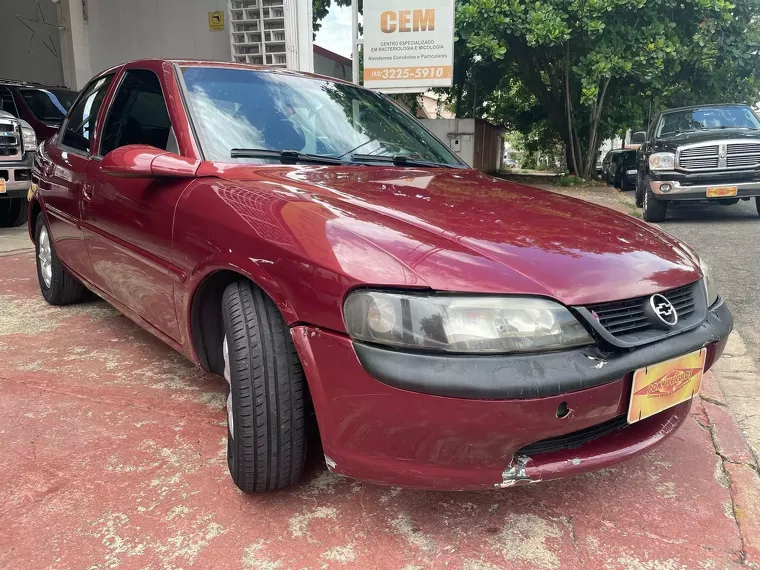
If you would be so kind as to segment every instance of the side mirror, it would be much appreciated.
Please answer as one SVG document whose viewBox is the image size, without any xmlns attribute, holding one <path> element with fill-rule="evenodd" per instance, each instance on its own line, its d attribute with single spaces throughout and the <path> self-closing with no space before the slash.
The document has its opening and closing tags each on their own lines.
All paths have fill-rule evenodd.
<svg viewBox="0 0 760 570">
<path fill-rule="evenodd" d="M 101 167 L 103 171 L 114 176 L 140 178 L 194 178 L 201 163 L 200 161 L 191 159 L 148 145 L 128 145 L 116 149 L 104 156 L 101 163 Z"/>
<path fill-rule="evenodd" d="M 631 139 L 631 144 L 644 144 L 647 140 L 647 136 L 645 131 L 640 131 L 632 134 Z"/>
</svg>

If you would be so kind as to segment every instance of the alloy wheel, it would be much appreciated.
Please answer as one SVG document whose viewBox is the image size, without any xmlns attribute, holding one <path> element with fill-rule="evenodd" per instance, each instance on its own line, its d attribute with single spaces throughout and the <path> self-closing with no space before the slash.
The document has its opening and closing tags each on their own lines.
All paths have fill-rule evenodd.
<svg viewBox="0 0 760 570">
<path fill-rule="evenodd" d="M 46 227 L 43 226 L 40 231 L 39 242 L 39 251 L 38 255 L 40 266 L 40 270 L 44 283 L 47 288 L 50 288 L 52 284 L 52 253 L 50 243 L 49 235 Z"/>
</svg>

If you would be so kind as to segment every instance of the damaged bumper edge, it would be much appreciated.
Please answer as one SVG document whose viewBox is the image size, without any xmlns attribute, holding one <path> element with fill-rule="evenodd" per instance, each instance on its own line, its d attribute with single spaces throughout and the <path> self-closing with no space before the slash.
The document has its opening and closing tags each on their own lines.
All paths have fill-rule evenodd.
<svg viewBox="0 0 760 570">
<path fill-rule="evenodd" d="M 733 327 L 733 319 L 727 305 L 721 301 L 709 309 L 706 320 L 697 327 L 681 334 L 629 351 L 614 353 L 603 353 L 595 345 L 566 351 L 538 354 L 489 356 L 485 355 L 469 356 L 403 352 L 354 342 L 355 353 L 368 374 L 379 381 L 393 387 L 420 393 L 462 398 L 495 399 L 526 399 L 547 397 L 590 388 L 617 380 L 634 370 L 692 352 L 710 344 L 726 339 Z"/>
</svg>

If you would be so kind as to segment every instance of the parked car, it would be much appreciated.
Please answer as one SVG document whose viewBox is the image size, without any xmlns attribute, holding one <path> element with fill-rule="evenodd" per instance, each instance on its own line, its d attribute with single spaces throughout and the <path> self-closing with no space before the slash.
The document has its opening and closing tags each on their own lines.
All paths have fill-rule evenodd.
<svg viewBox="0 0 760 570">
<path fill-rule="evenodd" d="M 38 140 L 44 140 L 55 133 L 66 113 L 76 97 L 76 92 L 64 88 L 0 79 L 0 227 L 13 227 L 23 225 L 27 219 L 27 194 L 31 186 L 31 173 L 33 158 Z"/>
<path fill-rule="evenodd" d="M 605 156 L 602 162 L 602 169 L 601 178 L 608 184 L 612 185 L 614 181 L 614 178 L 617 167 L 617 160 L 619 156 L 623 151 L 622 149 L 616 149 L 608 152 Z"/>
<path fill-rule="evenodd" d="M 615 173 L 613 180 L 614 187 L 623 190 L 634 190 L 636 186 L 637 174 L 637 150 L 633 149 L 626 149 L 618 155 Z"/>
<path fill-rule="evenodd" d="M 56 133 L 61 123 L 77 96 L 77 91 L 60 86 L 55 86 L 29 82 L 0 79 L 0 109 L 29 124 L 34 131 L 38 140 L 42 141 Z"/>
<path fill-rule="evenodd" d="M 27 194 L 31 186 L 32 162 L 37 143 L 34 131 L 29 124 L 16 118 L 9 113 L 0 110 L 0 227 L 14 227 L 22 225 L 27 221 Z"/>
<path fill-rule="evenodd" d="M 233 480 L 245 493 L 281 488 L 299 481 L 310 434 L 318 429 L 327 467 L 335 473 L 384 484 L 437 489 L 494 489 L 552 479 L 603 467 L 644 452 L 668 438 L 686 419 L 703 374 L 721 354 L 733 324 L 729 309 L 717 292 L 709 269 L 689 247 L 631 217 L 574 199 L 493 178 L 471 169 L 410 115 L 380 94 L 329 78 L 230 63 L 144 60 L 118 66 L 99 74 L 85 87 L 56 136 L 41 145 L 36 161 L 29 224 L 42 296 L 54 306 L 78 302 L 88 288 L 204 369 L 224 377 L 227 383 L 228 463 Z"/>
<path fill-rule="evenodd" d="M 658 114 L 652 122 L 648 131 L 634 133 L 633 140 L 642 144 L 639 153 L 636 197 L 637 205 L 643 207 L 644 220 L 655 222 L 664 220 L 669 202 L 709 200 L 728 206 L 754 197 L 760 215 L 760 119 L 748 105 L 725 104 L 721 105 L 705 105 L 667 110 Z"/>
</svg>

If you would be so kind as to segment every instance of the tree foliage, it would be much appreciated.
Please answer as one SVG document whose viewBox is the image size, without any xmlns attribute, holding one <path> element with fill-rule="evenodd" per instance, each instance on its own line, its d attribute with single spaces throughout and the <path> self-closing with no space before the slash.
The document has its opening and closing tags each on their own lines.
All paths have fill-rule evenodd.
<svg viewBox="0 0 760 570">
<path fill-rule="evenodd" d="M 328 14 L 333 0 L 313 0 L 313 30 L 315 34 L 321 29 L 321 22 Z M 335 6 L 347 7 L 352 5 L 352 0 L 335 0 Z M 359 0 L 359 9 L 360 13 L 363 12 L 363 0 Z"/>
<path fill-rule="evenodd" d="M 543 124 L 549 131 L 547 142 L 560 138 L 566 145 L 569 170 L 588 176 L 594 169 L 599 141 L 628 127 L 644 127 L 651 110 L 695 102 L 756 102 L 760 91 L 760 4 L 755 0 L 458 0 L 455 83 L 454 90 L 457 114 L 468 115 L 468 111 L 529 135 Z"/>
</svg>

